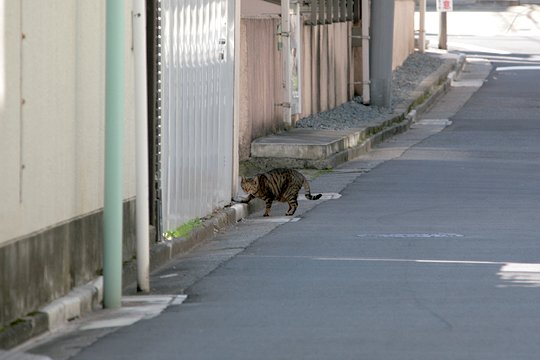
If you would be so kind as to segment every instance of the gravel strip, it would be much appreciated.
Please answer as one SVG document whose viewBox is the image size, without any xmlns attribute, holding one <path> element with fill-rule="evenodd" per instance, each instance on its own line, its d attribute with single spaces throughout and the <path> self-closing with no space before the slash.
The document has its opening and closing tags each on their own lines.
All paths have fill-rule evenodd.
<svg viewBox="0 0 540 360">
<path fill-rule="evenodd" d="M 392 109 L 375 106 L 367 106 L 362 104 L 362 98 L 359 96 L 348 102 L 331 110 L 325 112 L 314 114 L 302 119 L 296 123 L 296 128 L 309 128 L 339 130 L 363 127 L 370 123 L 386 119 L 392 114 L 395 106 L 407 100 L 407 96 L 411 91 L 415 90 L 422 80 L 434 72 L 444 63 L 444 59 L 440 57 L 428 54 L 412 53 L 405 61 L 405 62 L 393 72 Z"/>
</svg>

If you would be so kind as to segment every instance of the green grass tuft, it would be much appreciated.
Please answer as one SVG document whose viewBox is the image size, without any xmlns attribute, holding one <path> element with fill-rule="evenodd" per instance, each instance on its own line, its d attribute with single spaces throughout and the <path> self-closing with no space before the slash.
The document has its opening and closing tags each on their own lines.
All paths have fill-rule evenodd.
<svg viewBox="0 0 540 360">
<path fill-rule="evenodd" d="M 189 221 L 181 225 L 175 229 L 174 230 L 166 231 L 163 235 L 167 240 L 171 240 L 174 238 L 180 238 L 188 236 L 194 229 L 202 225 L 202 220 L 198 218 L 190 220 Z"/>
</svg>

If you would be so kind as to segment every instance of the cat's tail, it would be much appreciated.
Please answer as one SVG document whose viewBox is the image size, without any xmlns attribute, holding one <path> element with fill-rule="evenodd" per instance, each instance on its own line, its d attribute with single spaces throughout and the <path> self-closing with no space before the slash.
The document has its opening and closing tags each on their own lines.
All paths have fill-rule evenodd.
<svg viewBox="0 0 540 360">
<path fill-rule="evenodd" d="M 305 192 L 305 197 L 309 200 L 318 200 L 320 197 L 321 199 L 322 194 L 312 195 L 311 193 L 309 184 L 307 180 L 305 179 L 303 184 Z"/>
</svg>

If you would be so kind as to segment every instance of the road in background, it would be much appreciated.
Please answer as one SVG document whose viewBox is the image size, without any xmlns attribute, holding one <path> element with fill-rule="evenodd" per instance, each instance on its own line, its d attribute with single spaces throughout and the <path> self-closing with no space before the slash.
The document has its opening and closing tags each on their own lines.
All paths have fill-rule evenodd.
<svg viewBox="0 0 540 360">
<path fill-rule="evenodd" d="M 485 5 L 476 4 L 457 6 L 455 11 L 447 13 L 447 22 L 448 44 L 449 51 L 461 52 L 466 54 L 470 57 L 488 57 L 493 60 L 498 60 L 502 62 L 538 63 L 540 59 L 537 49 L 540 44 L 538 40 L 540 35 L 540 5 L 534 4 L 515 6 L 505 6 L 493 3 Z M 439 13 L 429 10 L 426 14 L 426 38 L 429 42 L 429 48 L 435 48 L 438 44 L 439 22 Z M 416 28 L 420 27 L 418 23 L 419 17 L 416 12 Z"/>
</svg>

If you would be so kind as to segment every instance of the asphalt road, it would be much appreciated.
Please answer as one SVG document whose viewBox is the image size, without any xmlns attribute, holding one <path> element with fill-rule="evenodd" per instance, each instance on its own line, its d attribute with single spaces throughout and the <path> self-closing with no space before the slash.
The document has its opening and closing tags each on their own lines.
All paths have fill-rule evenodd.
<svg viewBox="0 0 540 360">
<path fill-rule="evenodd" d="M 540 102 L 540 71 L 536 70 L 492 71 L 484 85 L 451 120 L 453 124 L 441 132 L 425 138 L 396 157 L 377 165 L 367 173 L 358 176 L 341 192 L 342 198 L 324 202 L 301 215 L 300 221 L 283 224 L 259 239 L 190 288 L 185 304 L 167 308 L 160 316 L 117 331 L 82 351 L 76 359 L 389 359 L 537 359 L 540 352 L 538 337 L 540 326 L 540 252 L 538 230 L 540 219 Z M 333 172 L 317 182 L 318 187 L 343 174 Z M 393 151 L 392 141 L 385 148 Z"/>
<path fill-rule="evenodd" d="M 475 93 L 464 88 L 454 88 L 439 106 L 452 108 L 452 100 L 464 95 L 468 102 L 456 113 L 446 118 L 425 116 L 424 123 L 388 142 L 369 155 L 313 181 L 312 192 L 340 191 L 342 197 L 332 200 L 300 204 L 299 221 L 284 223 L 269 229 L 268 223 L 257 224 L 259 213 L 229 234 L 222 234 L 223 241 L 245 237 L 250 230 L 249 240 L 235 247 L 230 259 L 185 290 L 189 298 L 182 304 L 168 307 L 159 315 L 108 334 L 78 353 L 74 359 L 363 359 L 377 360 L 538 359 L 540 352 L 540 237 L 538 233 L 540 212 L 540 70 L 497 70 L 497 66 L 534 65 L 540 51 L 536 39 L 526 40 L 519 55 L 469 52 L 470 57 L 492 57 L 493 69 L 482 87 Z M 513 46 L 512 38 L 497 38 L 496 48 L 505 51 L 505 46 Z"/>
</svg>

